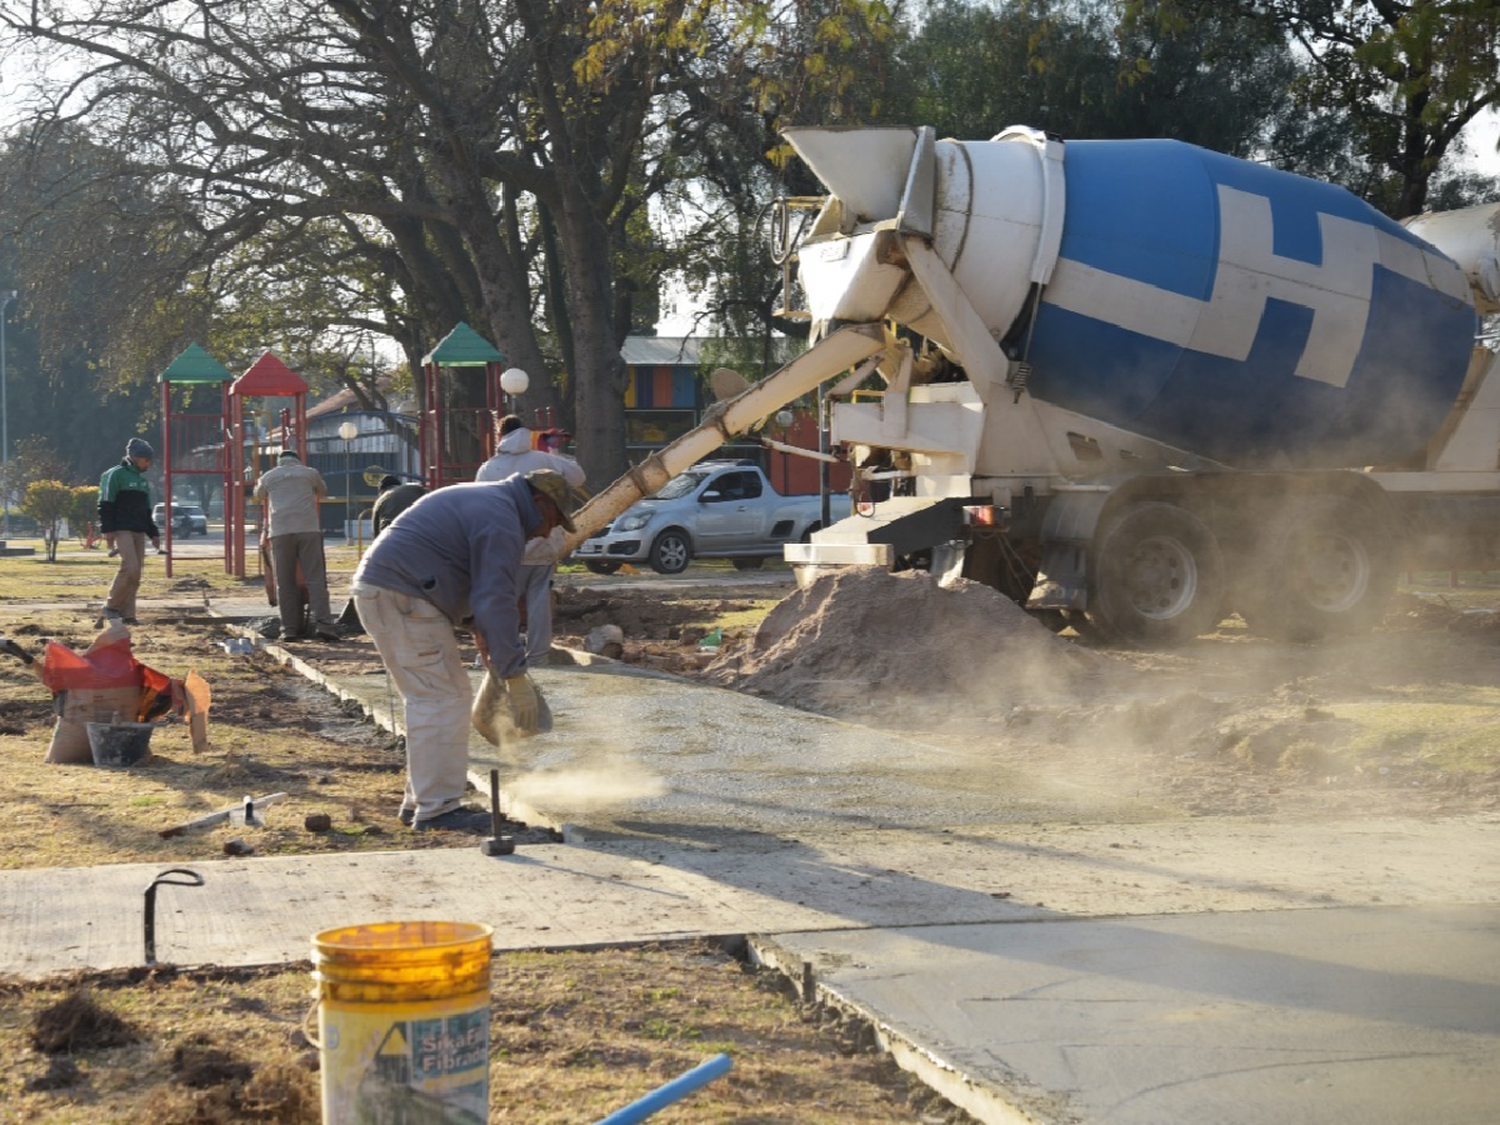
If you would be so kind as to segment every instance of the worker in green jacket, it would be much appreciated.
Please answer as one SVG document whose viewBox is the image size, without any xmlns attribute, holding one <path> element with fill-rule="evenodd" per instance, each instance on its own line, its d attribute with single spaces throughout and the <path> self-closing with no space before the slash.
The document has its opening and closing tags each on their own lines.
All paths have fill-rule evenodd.
<svg viewBox="0 0 1500 1125">
<path fill-rule="evenodd" d="M 120 564 L 104 607 L 103 618 L 133 626 L 137 624 L 136 597 L 143 571 L 146 541 L 159 551 L 160 533 L 153 519 L 149 483 L 145 474 L 154 459 L 154 452 L 149 443 L 140 438 L 132 438 L 127 445 L 125 457 L 101 476 L 98 504 L 99 527 L 106 544 L 119 556 Z"/>
</svg>

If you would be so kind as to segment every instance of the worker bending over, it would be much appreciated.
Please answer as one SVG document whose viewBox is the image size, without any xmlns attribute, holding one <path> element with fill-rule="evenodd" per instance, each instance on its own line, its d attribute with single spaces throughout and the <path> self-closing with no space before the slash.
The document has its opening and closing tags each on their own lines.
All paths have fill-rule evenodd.
<svg viewBox="0 0 1500 1125">
<path fill-rule="evenodd" d="M 539 701 L 519 638 L 517 583 L 527 541 L 546 537 L 559 525 L 572 532 L 574 525 L 564 509 L 568 485 L 556 471 L 538 470 L 497 483 L 456 484 L 423 495 L 375 539 L 353 576 L 352 589 L 361 622 L 370 635 L 405 706 L 407 778 L 399 816 L 418 830 L 441 828 L 484 833 L 490 827 L 490 812 L 464 808 L 472 689 L 454 630 L 472 627 L 477 645 L 491 675 L 505 682 L 517 730 L 532 733 L 538 726 Z"/>
</svg>

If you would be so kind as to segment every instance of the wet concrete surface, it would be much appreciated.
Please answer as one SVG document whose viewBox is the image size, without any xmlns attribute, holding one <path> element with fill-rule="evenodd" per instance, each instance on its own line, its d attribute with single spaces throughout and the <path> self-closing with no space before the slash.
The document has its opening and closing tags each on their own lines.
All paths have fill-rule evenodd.
<svg viewBox="0 0 1500 1125">
<path fill-rule="evenodd" d="M 554 729 L 501 751 L 473 734 L 470 745 L 471 775 L 479 792 L 487 793 L 487 769 L 501 769 L 502 802 L 506 812 L 563 830 L 572 841 L 638 838 L 721 843 L 764 835 L 791 837 L 875 828 L 933 828 L 1063 819 L 1125 822 L 1180 814 L 1082 786 L 1048 782 L 987 763 L 981 750 L 971 754 L 778 706 L 767 701 L 621 665 L 543 667 L 532 674 L 560 720 Z M 378 721 L 400 725 L 400 702 L 382 675 L 341 678 L 337 687 L 378 716 Z"/>
</svg>

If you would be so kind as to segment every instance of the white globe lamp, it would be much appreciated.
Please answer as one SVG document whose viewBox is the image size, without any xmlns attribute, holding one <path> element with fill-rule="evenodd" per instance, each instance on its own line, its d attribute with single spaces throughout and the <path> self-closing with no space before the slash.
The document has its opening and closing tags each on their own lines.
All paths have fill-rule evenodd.
<svg viewBox="0 0 1500 1125">
<path fill-rule="evenodd" d="M 504 371 L 500 377 L 501 390 L 506 394 L 512 396 L 517 396 L 525 393 L 529 386 L 529 377 L 525 371 L 519 368 L 511 368 Z"/>
</svg>

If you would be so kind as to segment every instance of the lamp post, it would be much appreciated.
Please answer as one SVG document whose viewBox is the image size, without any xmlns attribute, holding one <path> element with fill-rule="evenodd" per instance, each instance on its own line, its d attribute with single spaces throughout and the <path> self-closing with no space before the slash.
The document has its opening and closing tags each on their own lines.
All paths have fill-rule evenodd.
<svg viewBox="0 0 1500 1125">
<path fill-rule="evenodd" d="M 352 536 L 354 523 L 353 496 L 353 484 L 350 466 L 350 442 L 359 434 L 359 428 L 353 421 L 344 421 L 338 428 L 338 434 L 345 442 L 345 474 L 346 496 L 345 502 L 346 520 L 346 540 Z"/>
<path fill-rule="evenodd" d="M 794 414 L 789 410 L 783 409 L 776 414 L 775 419 L 781 430 L 781 441 L 789 442 L 789 431 L 794 421 Z M 784 496 L 790 494 L 789 469 L 789 453 L 782 451 L 783 475 L 781 491 Z"/>
<path fill-rule="evenodd" d="M 3 522 L 3 538 L 8 539 L 10 532 L 10 489 L 8 447 L 8 411 L 5 331 L 8 308 L 17 295 L 15 289 L 0 290 L 0 466 L 3 470 L 4 481 L 3 498 L 4 507 Z"/>
<path fill-rule="evenodd" d="M 508 396 L 512 399 L 525 393 L 529 386 L 529 376 L 525 371 L 519 368 L 509 368 L 500 375 L 500 387 L 504 395 Z M 502 408 L 508 405 L 502 401 Z"/>
</svg>

